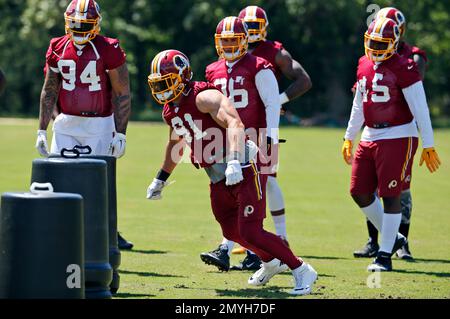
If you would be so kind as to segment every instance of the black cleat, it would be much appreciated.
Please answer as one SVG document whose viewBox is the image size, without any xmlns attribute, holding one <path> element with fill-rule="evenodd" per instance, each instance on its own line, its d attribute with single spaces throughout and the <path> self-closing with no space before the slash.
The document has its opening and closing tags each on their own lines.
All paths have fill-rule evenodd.
<svg viewBox="0 0 450 319">
<path fill-rule="evenodd" d="M 370 238 L 369 240 L 365 246 L 360 250 L 354 251 L 353 254 L 355 258 L 371 258 L 376 256 L 378 252 L 379 248 L 379 246 L 376 242 L 372 242 L 372 241 Z"/>
<path fill-rule="evenodd" d="M 118 231 L 117 235 L 118 241 L 118 248 L 121 250 L 130 250 L 132 249 L 134 245 L 121 236 L 121 235 Z"/>
<path fill-rule="evenodd" d="M 230 270 L 259 270 L 261 266 L 261 261 L 260 259 L 256 254 L 250 253 L 247 250 L 247 254 L 245 258 L 237 265 L 232 266 Z"/>
<path fill-rule="evenodd" d="M 385 252 L 379 251 L 376 258 L 375 259 L 372 264 L 368 266 L 367 270 L 370 272 L 383 271 L 392 271 L 392 265 L 391 256 L 390 254 Z"/>
<path fill-rule="evenodd" d="M 409 249 L 409 245 L 407 242 L 403 247 L 397 250 L 396 253 L 397 257 L 403 260 L 412 260 L 414 259 Z"/>
<path fill-rule="evenodd" d="M 391 253 L 391 256 L 396 252 L 403 247 L 408 244 L 407 238 L 402 235 L 397 235 L 397 238 L 394 244 L 393 249 Z"/>
<path fill-rule="evenodd" d="M 226 245 L 220 245 L 217 249 L 209 252 L 203 253 L 200 254 L 200 257 L 203 262 L 209 265 L 211 265 L 215 266 L 221 271 L 229 271 L 230 267 L 230 258 L 228 254 L 228 250 Z"/>
</svg>

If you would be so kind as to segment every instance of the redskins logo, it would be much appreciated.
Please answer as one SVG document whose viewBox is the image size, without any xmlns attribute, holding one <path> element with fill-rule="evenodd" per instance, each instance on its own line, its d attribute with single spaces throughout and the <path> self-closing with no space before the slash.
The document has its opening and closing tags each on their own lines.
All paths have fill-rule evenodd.
<svg viewBox="0 0 450 319">
<path fill-rule="evenodd" d="M 405 178 L 405 182 L 409 183 L 411 180 L 411 175 L 409 175 Z"/>
<path fill-rule="evenodd" d="M 244 216 L 247 217 L 250 215 L 254 212 L 254 207 L 250 205 L 249 205 L 245 207 L 244 210 Z"/>
<path fill-rule="evenodd" d="M 180 55 L 175 55 L 173 59 L 174 64 L 177 69 L 179 70 L 179 74 L 182 74 L 184 71 L 189 65 L 189 63 L 186 58 Z"/>
<path fill-rule="evenodd" d="M 396 180 L 393 180 L 389 183 L 388 188 L 391 189 L 397 187 L 398 184 Z"/>
</svg>

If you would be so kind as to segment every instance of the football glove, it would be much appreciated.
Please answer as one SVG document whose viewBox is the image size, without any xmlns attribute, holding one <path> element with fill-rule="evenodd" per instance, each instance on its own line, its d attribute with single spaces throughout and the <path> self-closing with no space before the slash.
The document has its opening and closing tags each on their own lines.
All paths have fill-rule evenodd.
<svg viewBox="0 0 450 319">
<path fill-rule="evenodd" d="M 227 187 L 228 186 L 234 185 L 239 183 L 243 180 L 243 176 L 241 166 L 239 161 L 237 160 L 232 160 L 227 163 L 227 167 L 225 171 L 226 183 Z"/>
<path fill-rule="evenodd" d="M 37 139 L 36 144 L 35 146 L 41 156 L 48 157 L 49 155 L 48 147 L 46 130 L 38 130 L 37 133 Z"/>
<path fill-rule="evenodd" d="M 163 188 L 169 184 L 168 182 L 165 182 L 158 179 L 154 178 L 152 182 L 149 186 L 147 190 L 147 194 L 146 198 L 150 200 L 160 200 L 162 197 L 162 192 Z"/>
<path fill-rule="evenodd" d="M 351 140 L 344 140 L 344 142 L 342 148 L 342 152 L 344 160 L 348 165 L 351 165 L 353 160 L 353 153 L 352 155 L 353 144 Z"/>
<path fill-rule="evenodd" d="M 441 164 L 441 162 L 437 153 L 433 146 L 429 148 L 424 148 L 422 152 L 420 161 L 419 166 L 422 166 L 423 162 L 425 162 L 427 167 L 431 173 L 435 172 L 438 169 Z"/>
<path fill-rule="evenodd" d="M 125 134 L 119 133 L 115 133 L 112 141 L 110 145 L 110 151 L 111 155 L 117 158 L 119 158 L 123 156 L 125 152 L 126 144 L 126 138 Z"/>
</svg>

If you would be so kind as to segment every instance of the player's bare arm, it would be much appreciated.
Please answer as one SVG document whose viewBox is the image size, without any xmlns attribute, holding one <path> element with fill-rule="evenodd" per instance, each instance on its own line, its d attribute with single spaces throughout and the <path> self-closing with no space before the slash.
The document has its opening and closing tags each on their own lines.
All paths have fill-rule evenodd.
<svg viewBox="0 0 450 319">
<path fill-rule="evenodd" d="M 126 134 L 127 125 L 131 111 L 131 100 L 128 69 L 126 63 L 125 63 L 117 68 L 109 71 L 109 76 L 111 81 L 113 96 L 114 114 L 116 129 L 118 133 Z"/>
<path fill-rule="evenodd" d="M 52 117 L 53 111 L 56 105 L 61 84 L 61 78 L 59 74 L 52 71 L 50 67 L 47 67 L 48 71 L 45 78 L 43 87 L 41 92 L 40 101 L 39 127 L 39 130 L 46 130 L 50 121 Z"/>
<path fill-rule="evenodd" d="M 283 49 L 278 52 L 275 60 L 277 65 L 285 76 L 289 79 L 293 81 L 289 87 L 285 91 L 286 94 L 289 100 L 296 98 L 301 96 L 311 89 L 312 83 L 310 77 L 306 71 L 299 62 L 292 58 L 290 53 L 284 49 Z"/>
<path fill-rule="evenodd" d="M 418 54 L 414 54 L 413 59 L 416 64 L 417 64 L 419 71 L 420 74 L 423 80 L 425 78 L 426 66 L 426 61 L 422 56 Z"/>
<path fill-rule="evenodd" d="M 244 126 L 236 110 L 228 99 L 217 90 L 205 90 L 197 95 L 196 100 L 197 109 L 204 113 L 209 113 L 214 120 L 221 126 L 228 129 L 227 132 L 230 145 L 230 153 L 236 152 L 240 153 L 243 148 L 244 134 Z"/>
</svg>

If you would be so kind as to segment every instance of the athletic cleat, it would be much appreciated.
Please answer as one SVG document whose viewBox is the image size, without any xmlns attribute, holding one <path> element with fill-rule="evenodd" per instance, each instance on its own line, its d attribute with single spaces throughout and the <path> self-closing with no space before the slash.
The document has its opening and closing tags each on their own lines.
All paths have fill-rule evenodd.
<svg viewBox="0 0 450 319">
<path fill-rule="evenodd" d="M 121 250 L 130 250 L 133 248 L 134 244 L 128 241 L 124 238 L 124 236 L 123 238 L 119 232 L 117 233 L 118 243 L 118 248 Z"/>
<path fill-rule="evenodd" d="M 219 245 L 219 247 L 215 250 L 209 252 L 203 253 L 200 254 L 200 257 L 203 262 L 209 265 L 211 265 L 215 266 L 221 271 L 229 271 L 230 267 L 230 258 L 228 254 L 228 249 L 226 245 Z"/>
<path fill-rule="evenodd" d="M 255 254 L 247 251 L 247 254 L 245 258 L 237 265 L 232 266 L 230 270 L 256 270 L 260 269 L 261 265 L 261 261 L 259 257 Z"/>
<path fill-rule="evenodd" d="M 391 255 L 388 253 L 380 251 L 375 259 L 372 264 L 367 267 L 368 272 L 384 271 L 382 272 L 388 271 L 392 271 L 392 266 Z"/>
<path fill-rule="evenodd" d="M 401 248 L 408 244 L 407 238 L 399 233 L 398 232 L 397 238 L 394 244 L 393 249 L 391 253 L 391 256 Z"/>
<path fill-rule="evenodd" d="M 278 259 L 275 258 L 269 262 L 262 262 L 261 268 L 252 275 L 248 280 L 248 284 L 255 286 L 261 286 L 266 284 L 273 276 L 277 274 L 285 271 L 289 269 L 289 267 Z"/>
<path fill-rule="evenodd" d="M 404 260 L 412 260 L 414 259 L 409 249 L 409 245 L 407 242 L 403 247 L 397 250 L 396 253 L 397 257 Z"/>
<path fill-rule="evenodd" d="M 291 271 L 295 280 L 295 286 L 289 294 L 296 295 L 306 295 L 311 293 L 314 282 L 317 280 L 318 275 L 314 268 L 310 265 L 303 261 L 303 264 L 297 268 Z"/>
<path fill-rule="evenodd" d="M 379 248 L 378 244 L 375 242 L 371 242 L 373 241 L 369 238 L 368 242 L 367 243 L 361 250 L 355 251 L 353 253 L 354 257 L 357 258 L 369 258 L 374 257 L 377 255 Z"/>
<path fill-rule="evenodd" d="M 246 248 L 242 247 L 236 247 L 238 248 L 234 248 L 232 251 L 232 254 L 245 254 L 247 250 Z"/>
</svg>

